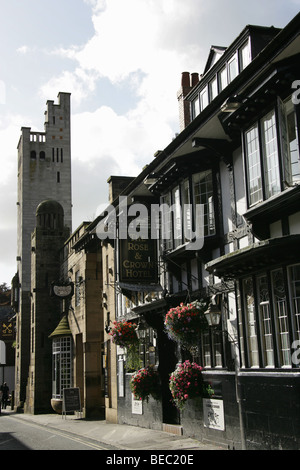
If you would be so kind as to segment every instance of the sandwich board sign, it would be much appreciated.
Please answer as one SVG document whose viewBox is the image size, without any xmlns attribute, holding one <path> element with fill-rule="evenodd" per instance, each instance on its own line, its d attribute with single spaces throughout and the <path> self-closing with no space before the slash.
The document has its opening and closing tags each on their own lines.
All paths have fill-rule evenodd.
<svg viewBox="0 0 300 470">
<path fill-rule="evenodd" d="M 67 388 L 63 389 L 63 415 L 66 415 L 67 412 L 77 411 L 81 412 L 82 411 L 81 407 L 80 394 L 80 390 L 77 386 L 73 388 Z"/>
</svg>

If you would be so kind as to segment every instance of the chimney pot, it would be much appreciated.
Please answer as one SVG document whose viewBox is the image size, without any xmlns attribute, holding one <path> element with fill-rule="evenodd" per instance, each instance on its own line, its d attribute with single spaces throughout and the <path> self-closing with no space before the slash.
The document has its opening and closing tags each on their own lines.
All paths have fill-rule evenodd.
<svg viewBox="0 0 300 470">
<path fill-rule="evenodd" d="M 181 85 L 183 87 L 190 87 L 190 73 L 188 72 L 182 72 Z"/>
<path fill-rule="evenodd" d="M 192 73 L 191 76 L 191 86 L 194 87 L 199 81 L 199 74 L 197 73 Z"/>
</svg>

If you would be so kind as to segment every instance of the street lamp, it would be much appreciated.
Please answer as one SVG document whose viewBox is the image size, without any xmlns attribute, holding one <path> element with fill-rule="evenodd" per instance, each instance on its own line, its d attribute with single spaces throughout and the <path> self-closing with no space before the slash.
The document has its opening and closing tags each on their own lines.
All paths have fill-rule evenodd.
<svg viewBox="0 0 300 470">
<path fill-rule="evenodd" d="M 213 298 L 208 307 L 208 308 L 204 313 L 205 316 L 209 326 L 218 326 L 220 322 L 221 318 L 221 311 L 220 309 L 215 302 L 215 298 L 213 296 Z"/>
</svg>

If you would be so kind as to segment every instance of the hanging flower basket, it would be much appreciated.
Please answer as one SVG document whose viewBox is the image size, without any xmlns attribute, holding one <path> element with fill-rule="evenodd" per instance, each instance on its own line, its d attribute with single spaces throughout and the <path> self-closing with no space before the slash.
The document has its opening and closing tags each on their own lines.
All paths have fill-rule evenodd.
<svg viewBox="0 0 300 470">
<path fill-rule="evenodd" d="M 202 398 L 211 396 L 214 393 L 209 384 L 204 383 L 202 373 L 202 367 L 195 363 L 188 360 L 178 366 L 175 371 L 170 375 L 169 386 L 174 404 L 178 409 L 182 411 L 188 399 Z"/>
<path fill-rule="evenodd" d="M 138 338 L 136 332 L 137 324 L 126 321 L 114 321 L 113 326 L 109 334 L 111 337 L 113 343 L 119 346 L 124 348 L 129 346 L 133 344 L 138 344 Z"/>
<path fill-rule="evenodd" d="M 113 326 L 109 334 L 113 343 L 123 348 L 126 348 L 126 368 L 128 371 L 135 370 L 139 369 L 140 367 L 139 342 L 138 337 L 136 331 L 137 325 L 134 323 L 126 321 L 114 321 Z"/>
<path fill-rule="evenodd" d="M 183 346 L 189 348 L 192 346 L 196 346 L 199 339 L 200 333 L 208 328 L 208 324 L 204 314 L 207 306 L 207 302 L 201 301 L 203 302 L 195 302 L 186 305 L 182 303 L 178 306 L 169 310 L 165 318 L 165 328 L 168 335 L 171 339 L 179 343 Z"/>
<path fill-rule="evenodd" d="M 139 370 L 131 377 L 130 384 L 131 390 L 136 400 L 145 400 L 148 402 L 150 396 L 157 400 L 159 399 L 160 395 L 160 382 L 158 373 L 153 366 L 148 366 Z"/>
</svg>

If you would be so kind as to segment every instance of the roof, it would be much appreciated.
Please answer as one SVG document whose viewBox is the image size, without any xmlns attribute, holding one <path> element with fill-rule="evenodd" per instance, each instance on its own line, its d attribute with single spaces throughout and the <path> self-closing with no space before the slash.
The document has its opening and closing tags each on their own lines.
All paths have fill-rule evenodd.
<svg viewBox="0 0 300 470">
<path fill-rule="evenodd" d="M 49 338 L 60 336 L 71 336 L 72 334 L 71 329 L 70 331 L 69 323 L 67 317 L 67 315 L 64 315 L 60 321 L 58 325 L 54 331 L 49 335 Z"/>
<path fill-rule="evenodd" d="M 54 214 L 52 213 L 59 214 L 64 214 L 64 212 L 63 208 L 60 203 L 54 200 L 49 200 L 44 201 L 39 204 L 36 210 L 36 215 L 47 214 Z"/>
<path fill-rule="evenodd" d="M 232 279 L 242 277 L 263 269 L 266 270 L 266 267 L 272 268 L 283 263 L 295 263 L 299 262 L 300 258 L 299 246 L 300 242 L 300 235 L 291 235 L 278 238 L 269 239 L 252 244 L 246 247 L 227 254 L 207 263 L 205 269 L 209 272 L 221 277 Z"/>
</svg>

